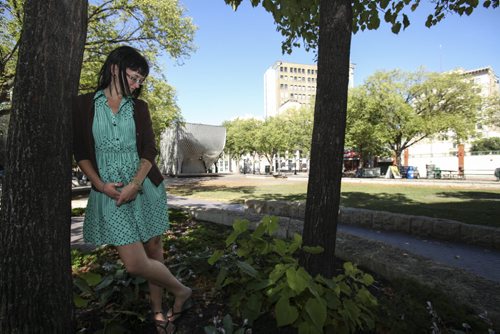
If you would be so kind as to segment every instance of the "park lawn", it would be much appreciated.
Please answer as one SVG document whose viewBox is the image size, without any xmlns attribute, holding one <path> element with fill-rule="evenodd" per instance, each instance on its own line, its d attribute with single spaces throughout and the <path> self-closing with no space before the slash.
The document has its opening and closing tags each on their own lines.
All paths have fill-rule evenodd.
<svg viewBox="0 0 500 334">
<path fill-rule="evenodd" d="M 366 209 L 455 220 L 465 223 L 495 227 L 500 227 L 500 189 L 488 188 L 472 188 L 447 186 L 411 185 L 375 183 L 358 183 L 342 182 L 341 205 L 345 207 L 361 208 Z M 257 181 L 250 183 L 232 183 L 219 180 L 172 185 L 167 189 L 174 195 L 224 202 L 241 203 L 246 199 L 275 200 L 286 200 L 290 201 L 306 199 L 307 183 L 287 180 L 276 182 Z"/>
</svg>

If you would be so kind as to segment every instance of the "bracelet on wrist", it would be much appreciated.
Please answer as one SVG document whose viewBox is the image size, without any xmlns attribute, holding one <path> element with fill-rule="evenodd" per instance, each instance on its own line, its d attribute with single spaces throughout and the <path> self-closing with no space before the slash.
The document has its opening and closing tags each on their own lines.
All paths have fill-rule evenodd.
<svg viewBox="0 0 500 334">
<path fill-rule="evenodd" d="M 141 193 L 142 193 L 143 188 L 142 187 L 142 183 L 137 180 L 138 179 L 133 178 L 130 182 L 132 184 L 136 185 L 138 188 L 138 192 Z"/>
</svg>

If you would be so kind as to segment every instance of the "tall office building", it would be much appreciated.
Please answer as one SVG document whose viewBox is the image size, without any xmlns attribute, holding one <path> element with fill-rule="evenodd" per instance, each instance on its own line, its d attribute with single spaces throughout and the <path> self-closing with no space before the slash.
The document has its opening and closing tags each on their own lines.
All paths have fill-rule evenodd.
<svg viewBox="0 0 500 334">
<path fill-rule="evenodd" d="M 314 100 L 316 92 L 317 69 L 317 65 L 311 65 L 277 61 L 270 67 L 266 71 L 264 75 L 264 104 L 266 118 L 278 115 L 288 109 L 293 108 L 310 105 Z M 353 77 L 355 65 L 351 64 L 349 74 L 349 87 L 353 87 L 354 82 Z"/>
</svg>

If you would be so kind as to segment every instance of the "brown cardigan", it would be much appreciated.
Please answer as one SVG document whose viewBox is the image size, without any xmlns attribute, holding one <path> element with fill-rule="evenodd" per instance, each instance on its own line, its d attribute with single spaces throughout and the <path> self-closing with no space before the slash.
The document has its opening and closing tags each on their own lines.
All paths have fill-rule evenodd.
<svg viewBox="0 0 500 334">
<path fill-rule="evenodd" d="M 94 116 L 94 92 L 74 97 L 72 102 L 73 120 L 73 153 L 76 161 L 89 160 L 99 176 L 96 159 L 94 138 L 92 132 L 92 128 Z M 136 142 L 138 155 L 142 159 L 146 159 L 151 162 L 152 167 L 147 176 L 157 187 L 164 178 L 155 162 L 155 158 L 158 152 L 155 145 L 152 123 L 148 108 L 147 103 L 138 99 L 134 99 L 134 119 L 136 127 Z"/>
</svg>

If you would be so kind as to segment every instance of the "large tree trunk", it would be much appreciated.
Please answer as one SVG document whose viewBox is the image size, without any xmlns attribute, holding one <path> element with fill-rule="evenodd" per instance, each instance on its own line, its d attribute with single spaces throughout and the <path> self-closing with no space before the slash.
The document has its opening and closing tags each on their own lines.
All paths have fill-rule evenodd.
<svg viewBox="0 0 500 334">
<path fill-rule="evenodd" d="M 71 98 L 77 91 L 86 33 L 87 0 L 25 0 L 24 23 L 16 71 L 7 149 L 6 173 L 3 185 L 0 230 L 0 333 L 74 333 L 70 251 L 71 191 Z"/>
<path fill-rule="evenodd" d="M 350 49 L 352 26 L 352 13 L 351 0 L 320 0 L 320 27 L 318 53 L 318 79 L 311 152 L 311 160 L 303 236 L 304 245 L 318 245 L 324 247 L 324 252 L 318 255 L 304 254 L 301 258 L 301 262 L 312 275 L 319 273 L 330 278 L 334 272 L 333 268 L 340 198 L 341 180 L 346 118 L 350 57 Z"/>
</svg>

